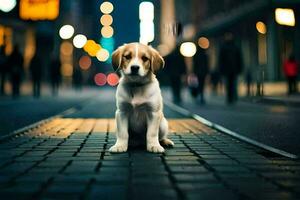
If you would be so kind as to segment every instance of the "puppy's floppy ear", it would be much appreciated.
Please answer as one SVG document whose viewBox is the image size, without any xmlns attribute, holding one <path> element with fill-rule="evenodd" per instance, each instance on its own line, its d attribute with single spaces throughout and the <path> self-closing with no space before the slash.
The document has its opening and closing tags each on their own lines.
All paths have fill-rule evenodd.
<svg viewBox="0 0 300 200">
<path fill-rule="evenodd" d="M 115 71 L 121 67 L 122 57 L 123 53 L 123 49 L 124 47 L 122 46 L 120 47 L 118 47 L 112 54 L 112 65 Z"/>
<path fill-rule="evenodd" d="M 153 49 L 155 48 L 150 47 L 151 51 L 151 56 L 152 54 L 151 61 L 151 69 L 153 73 L 156 73 L 159 69 L 163 68 L 165 64 L 164 60 L 157 50 Z"/>
</svg>

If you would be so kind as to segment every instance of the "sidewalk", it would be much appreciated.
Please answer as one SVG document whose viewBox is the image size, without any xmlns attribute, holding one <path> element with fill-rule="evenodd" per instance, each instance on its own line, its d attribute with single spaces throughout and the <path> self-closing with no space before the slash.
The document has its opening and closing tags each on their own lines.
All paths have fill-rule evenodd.
<svg viewBox="0 0 300 200">
<path fill-rule="evenodd" d="M 170 137 L 175 143 L 175 148 L 167 149 L 164 154 L 156 154 L 148 153 L 143 149 L 133 149 L 121 154 L 112 154 L 108 152 L 108 148 L 115 143 L 115 129 L 113 119 L 56 118 L 25 131 L 13 138 L 0 142 L 0 194 L 3 199 L 130 199 L 221 199 L 286 199 L 300 199 L 300 161 L 287 159 L 239 141 L 205 126 L 199 122 L 192 119 L 170 119 Z"/>
</svg>

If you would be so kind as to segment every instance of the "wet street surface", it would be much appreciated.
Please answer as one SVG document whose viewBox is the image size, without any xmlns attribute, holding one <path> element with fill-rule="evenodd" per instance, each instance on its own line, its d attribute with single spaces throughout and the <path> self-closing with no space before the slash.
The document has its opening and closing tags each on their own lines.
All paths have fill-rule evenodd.
<svg viewBox="0 0 300 200">
<path fill-rule="evenodd" d="M 126 153 L 112 154 L 107 151 L 115 143 L 114 102 L 110 95 L 115 91 L 110 91 L 105 95 L 95 97 L 71 112 L 40 123 L 0 142 L 0 193 L 2 198 L 21 199 L 177 199 L 217 199 L 221 197 L 227 199 L 300 199 L 300 164 L 299 160 L 290 159 L 248 144 L 210 128 L 199 122 L 181 114 L 165 105 L 165 113 L 169 121 L 170 137 L 175 143 L 175 147 L 166 149 L 165 153 L 161 154 L 148 153 L 144 148 L 136 149 L 131 149 Z"/>
</svg>

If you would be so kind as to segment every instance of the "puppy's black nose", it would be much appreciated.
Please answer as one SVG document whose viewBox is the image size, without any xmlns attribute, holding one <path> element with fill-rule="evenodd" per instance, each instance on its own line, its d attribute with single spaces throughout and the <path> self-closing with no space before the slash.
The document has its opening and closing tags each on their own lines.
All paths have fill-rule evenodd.
<svg viewBox="0 0 300 200">
<path fill-rule="evenodd" d="M 137 74 L 140 67 L 137 65 L 132 65 L 131 68 L 131 74 Z"/>
</svg>

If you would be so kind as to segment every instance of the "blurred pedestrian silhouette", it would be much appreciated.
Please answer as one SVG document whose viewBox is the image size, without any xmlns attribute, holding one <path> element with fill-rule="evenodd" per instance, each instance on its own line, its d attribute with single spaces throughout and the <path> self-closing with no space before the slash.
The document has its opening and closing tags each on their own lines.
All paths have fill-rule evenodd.
<svg viewBox="0 0 300 200">
<path fill-rule="evenodd" d="M 1 77 L 0 84 L 1 84 L 0 87 L 0 91 L 1 95 L 5 95 L 5 83 L 8 72 L 7 57 L 5 54 L 5 46 L 1 46 L 0 49 L 0 72 L 1 76 L 0 79 Z"/>
<path fill-rule="evenodd" d="M 201 104 L 205 104 L 204 92 L 205 82 L 207 75 L 209 71 L 208 64 L 208 57 L 204 49 L 198 47 L 197 51 L 193 58 L 193 71 L 196 75 L 198 79 L 197 96 L 199 95 Z"/>
<path fill-rule="evenodd" d="M 51 61 L 50 70 L 50 77 L 51 81 L 52 93 L 53 95 L 57 95 L 58 93 L 59 86 L 61 81 L 61 63 L 59 57 L 53 56 Z"/>
<path fill-rule="evenodd" d="M 220 72 L 217 69 L 213 70 L 210 74 L 210 81 L 212 88 L 212 93 L 215 95 L 217 95 L 219 91 L 219 88 L 221 84 L 221 81 Z"/>
<path fill-rule="evenodd" d="M 236 45 L 232 34 L 228 33 L 226 33 L 224 38 L 225 40 L 223 44 L 220 49 L 219 56 L 219 65 L 221 74 L 223 75 L 225 79 L 227 101 L 228 105 L 236 102 L 238 97 L 237 92 L 237 80 L 238 76 L 241 72 L 243 67 L 242 63 L 242 59 L 240 50 Z"/>
<path fill-rule="evenodd" d="M 180 53 L 179 48 L 179 46 L 176 46 L 176 48 L 170 54 L 165 57 L 166 67 L 166 71 L 168 74 L 170 78 L 170 81 L 173 98 L 173 102 L 176 103 L 181 103 L 181 91 L 182 85 L 181 78 L 185 73 L 186 75 L 186 67 L 185 63 L 184 58 Z"/>
<path fill-rule="evenodd" d="M 251 69 L 250 68 L 248 69 L 247 70 L 245 78 L 247 87 L 247 96 L 249 97 L 253 95 L 254 94 L 253 87 L 253 77 Z"/>
<path fill-rule="evenodd" d="M 299 67 L 294 55 L 290 55 L 289 57 L 284 63 L 283 67 L 285 76 L 286 76 L 288 88 L 288 94 L 293 94 L 297 92 L 297 78 Z"/>
<path fill-rule="evenodd" d="M 82 82 L 83 76 L 82 78 L 82 73 L 79 67 L 74 67 L 73 80 L 73 86 L 75 90 L 80 91 L 82 86 Z"/>
<path fill-rule="evenodd" d="M 17 45 L 15 45 L 12 53 L 9 57 L 8 59 L 8 63 L 10 75 L 10 77 L 12 85 L 12 95 L 14 98 L 19 96 L 20 92 L 20 87 L 24 71 L 23 66 L 23 57 L 21 53 L 20 54 L 19 46 Z"/>
<path fill-rule="evenodd" d="M 30 70 L 31 76 L 33 87 L 33 96 L 38 98 L 40 95 L 41 86 L 42 70 L 42 66 L 41 57 L 37 54 L 35 54 L 31 61 L 30 66 Z"/>
</svg>

